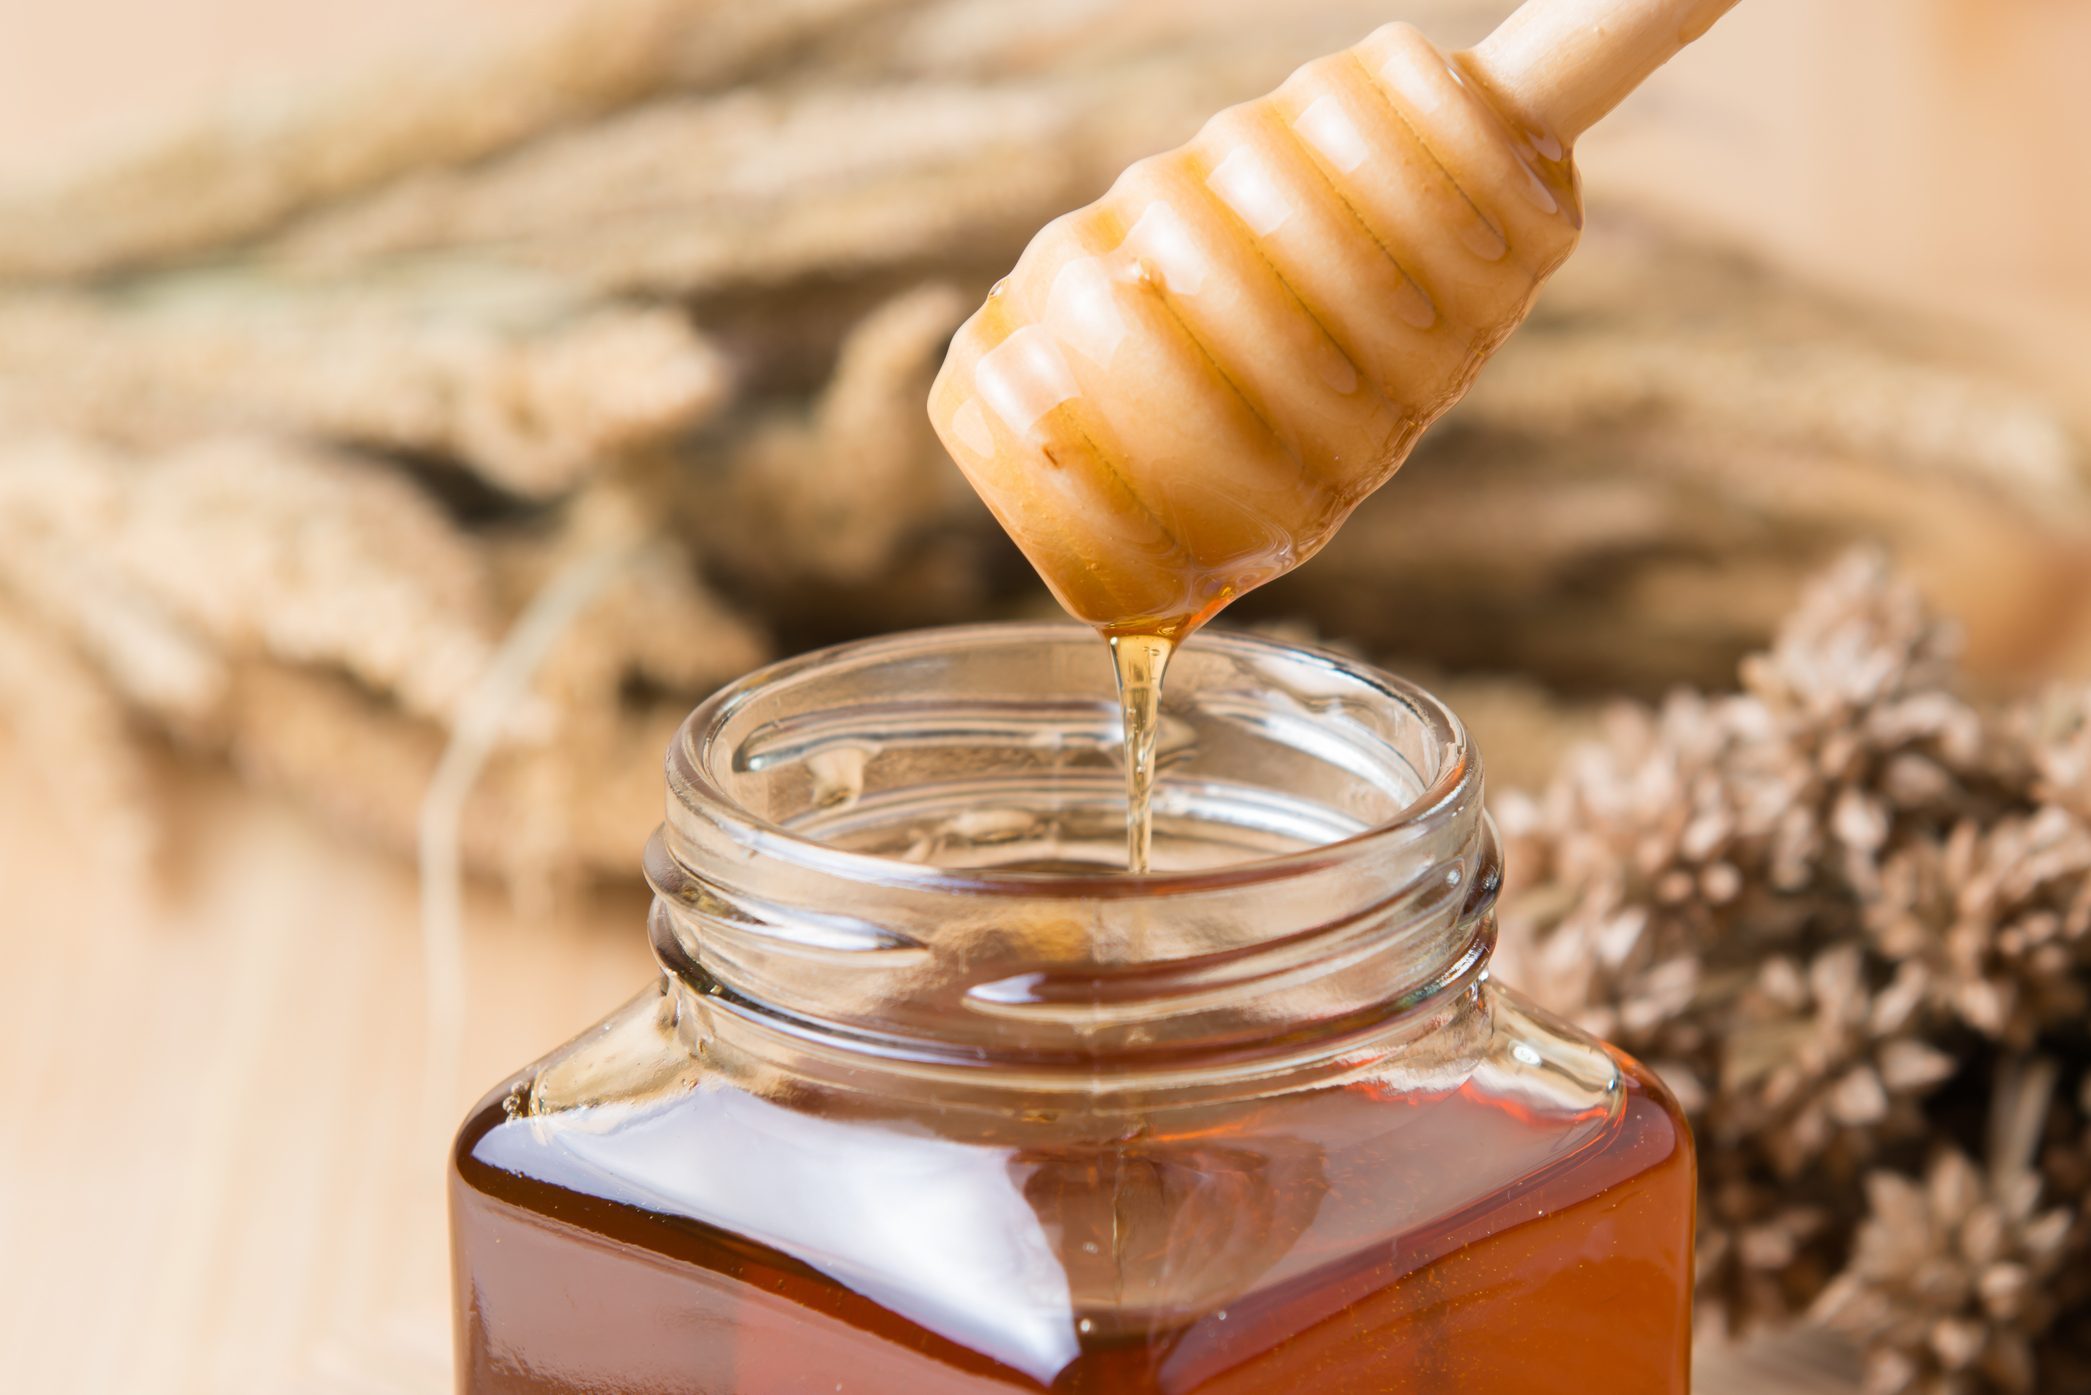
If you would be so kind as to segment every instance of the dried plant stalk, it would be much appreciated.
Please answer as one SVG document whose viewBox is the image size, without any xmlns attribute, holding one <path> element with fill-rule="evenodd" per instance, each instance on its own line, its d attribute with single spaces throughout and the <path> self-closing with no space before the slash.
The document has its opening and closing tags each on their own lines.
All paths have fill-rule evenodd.
<svg viewBox="0 0 2091 1395">
<path fill-rule="evenodd" d="M 355 821 L 402 847 L 410 844 L 418 795 L 463 696 L 486 664 L 510 613 L 544 573 L 631 504 L 605 490 L 552 530 L 512 536 L 495 548 L 469 542 L 421 491 L 374 462 L 253 439 L 205 441 L 162 457 L 134 457 L 63 439 L 19 442 L 0 451 L 0 586 L 53 634 L 73 636 L 92 668 L 52 666 L 54 675 L 89 670 L 125 708 Z M 635 842 L 616 846 L 604 829 L 642 830 L 657 795 L 659 745 L 687 700 L 627 699 L 632 683 L 698 693 L 762 661 L 768 649 L 761 633 L 711 595 L 682 551 L 648 542 L 553 650 L 528 701 L 508 716 L 508 745 L 492 787 L 507 791 L 503 825 L 474 846 L 507 849 L 535 875 L 558 879 L 594 867 L 627 871 Z M 623 792 L 611 804 L 595 805 L 599 785 Z"/>
<path fill-rule="evenodd" d="M 833 378 L 806 411 L 787 410 L 756 424 L 737 438 L 732 457 L 719 468 L 695 471 L 698 483 L 682 505 L 690 530 L 743 576 L 788 571 L 836 582 L 865 582 L 890 569 L 902 544 L 967 505 L 959 479 L 937 447 L 920 404 L 952 330 L 970 307 L 968 296 L 948 285 L 932 282 L 904 291 L 867 315 L 844 339 Z"/>
<path fill-rule="evenodd" d="M 304 447 L 249 440 L 206 441 L 155 461 L 101 450 L 77 441 L 47 439 L 15 443 L 0 451 L 0 530 L 32 545 L 8 550 L 0 564 L 18 589 L 51 600 L 69 573 L 90 572 L 134 608 L 221 655 L 268 651 L 296 662 L 334 666 L 414 712 L 441 717 L 483 659 L 495 609 L 484 566 L 448 520 L 409 483 L 366 463 Z M 139 698 L 193 684 L 146 675 L 132 691 Z"/>
<path fill-rule="evenodd" d="M 821 61 L 842 82 L 866 73 L 912 77 L 1007 77 L 1052 68 L 1100 68 L 1133 59 L 1169 53 L 1196 65 L 1209 51 L 1248 41 L 1261 48 L 1270 73 L 1240 95 L 1266 90 L 1295 65 L 1348 45 L 1390 18 L 1386 7 L 1371 0 L 1321 0 L 1277 10 L 1261 0 L 1066 0 L 1056 5 L 1015 5 L 1006 0 L 946 0 L 897 13 Z M 1476 40 L 1514 7 L 1510 0 L 1409 0 L 1400 17 L 1458 45 Z"/>
<path fill-rule="evenodd" d="M 1505 369 L 1480 379 L 1464 408 L 1466 421 L 1493 424 L 1545 422 L 1548 433 L 1563 435 L 1654 415 L 1705 439 L 1743 429 L 1811 451 L 1894 461 L 2012 491 L 2034 507 L 2059 500 L 2081 504 L 2082 484 L 2077 445 L 2051 413 L 2022 395 L 1962 373 L 1885 356 L 1874 346 L 1816 343 L 1775 346 L 1729 334 L 1696 338 L 1637 325 L 1608 332 L 1585 324 L 1571 334 L 1532 333 L 1505 347 Z"/>
<path fill-rule="evenodd" d="M 1327 625 L 1389 650 L 1430 654 L 1459 666 L 1524 670 L 1565 688 L 1654 692 L 1677 680 L 1717 686 L 1795 600 L 1804 577 L 1856 542 L 1883 541 L 1924 589 L 1969 625 L 1974 667 L 1985 672 L 2039 672 L 2091 643 L 2091 472 L 2083 445 L 2052 410 L 1943 356 L 1914 356 L 1876 319 L 1795 291 L 1756 268 L 1612 209 L 1484 377 L 1390 485 L 1368 501 L 1316 562 L 1251 604 L 1310 609 Z M 1514 545 L 1499 520 L 1517 518 Z"/>
<path fill-rule="evenodd" d="M 607 0 L 580 7 L 560 23 L 481 57 L 402 72 L 310 103 L 249 107 L 156 143 L 64 186 L 0 204 L 0 280 L 79 277 L 185 258 L 265 233 L 295 214 L 418 171 L 470 163 L 549 131 L 589 120 L 670 87 L 718 87 L 769 67 L 856 13 L 889 8 L 900 0 L 768 0 L 756 6 L 721 0 Z"/>
<path fill-rule="evenodd" d="M 657 707 L 586 733 L 570 733 L 559 747 L 514 747 L 500 754 L 476 784 L 461 821 L 462 853 L 468 865 L 534 894 L 583 874 L 630 876 L 638 849 L 659 816 L 659 758 L 681 713 Z M 240 671 L 230 712 L 228 756 L 248 779 L 287 791 L 367 838 L 403 854 L 412 849 L 421 800 L 440 755 L 445 733 L 432 724 L 405 716 L 341 680 L 314 671 L 258 664 Z"/>
<path fill-rule="evenodd" d="M 79 841 L 95 846 L 97 863 L 118 883 L 148 878 L 159 840 L 154 818 L 153 781 L 134 739 L 131 710 L 101 674 L 46 627 L 0 608 L 0 738 L 12 738 L 12 759 L 38 781 L 42 803 L 67 820 Z"/>
<path fill-rule="evenodd" d="M 1769 634 L 1809 571 L 1856 541 L 1885 540 L 1926 589 L 1967 616 L 1985 672 L 2038 670 L 2091 625 L 2084 599 L 2088 533 L 2062 509 L 2041 520 L 1999 493 L 1944 479 L 1916 479 L 1883 460 L 1770 449 L 1730 436 L 1717 448 L 1688 433 L 1646 429 L 1558 443 L 1487 431 L 1455 431 L 1423 448 L 1401 477 L 1367 503 L 1310 568 L 1246 602 L 1247 614 L 1303 612 L 1382 651 L 1424 655 L 1458 668 L 1523 672 L 1568 691 L 1657 693 L 1678 681 L 1718 684 L 1742 654 Z"/>
<path fill-rule="evenodd" d="M 1235 86 L 1223 64 L 1211 69 L 1169 63 L 1122 75 L 1061 74 L 985 87 L 947 83 L 765 90 L 655 104 L 480 168 L 409 183 L 302 225 L 274 251 L 293 265 L 334 269 L 409 252 L 464 251 L 539 268 L 613 290 L 704 292 L 736 283 L 772 284 L 815 273 L 833 275 L 925 259 L 982 239 L 1008 246 L 1066 202 L 1093 192 L 1134 155 L 1184 135 Z M 1106 106 L 1130 88 L 1140 93 L 1131 112 Z"/>
<path fill-rule="evenodd" d="M 340 90 L 248 101 L 65 182 L 0 201 L 0 281 L 94 276 L 188 259 L 268 234 L 301 214 L 425 172 L 461 168 L 672 91 L 712 91 L 740 82 L 808 72 L 960 77 L 1102 61 L 1131 52 L 1173 49 L 1182 55 L 1218 37 L 1261 29 L 1270 63 L 1293 63 L 1353 39 L 1385 14 L 1357 0 L 1323 0 L 1282 16 L 1242 0 L 1200 7 L 1177 0 L 1089 0 L 1085 3 L 1016 7 L 994 0 L 780 0 L 599 0 L 482 51 L 406 67 Z M 1409 17 L 1473 32 L 1505 7 L 1500 0 L 1434 0 Z"/>
<path fill-rule="evenodd" d="M 192 277 L 159 288 L 154 296 L 22 295 L 0 301 L 0 430 L 63 429 L 146 449 L 233 429 L 294 433 L 456 460 L 501 489 L 531 498 L 564 492 L 608 460 L 691 429 L 724 402 L 729 371 L 722 357 L 676 311 L 587 303 L 568 292 L 524 279 L 482 276 L 457 284 L 313 286 L 237 275 Z"/>
</svg>

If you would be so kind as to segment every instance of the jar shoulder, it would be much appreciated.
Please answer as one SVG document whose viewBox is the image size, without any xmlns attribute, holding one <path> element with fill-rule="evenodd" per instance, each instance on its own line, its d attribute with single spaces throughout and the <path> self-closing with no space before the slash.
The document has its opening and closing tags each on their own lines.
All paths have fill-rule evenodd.
<svg viewBox="0 0 2091 1395">
<path fill-rule="evenodd" d="M 529 1064 L 487 1092 L 469 1112 L 452 1142 L 452 1169 L 473 1172 L 472 1161 L 496 1129 L 533 1120 L 532 1134 L 541 1142 L 565 1129 L 670 1104 L 697 1086 L 703 1064 L 676 1029 L 677 997 L 662 976 L 573 1038 Z"/>
<path fill-rule="evenodd" d="M 837 1156 L 850 1159 L 851 1188 L 872 1206 L 881 1187 L 905 1188 L 919 1176 L 979 1166 L 1000 1173 L 1114 1168 L 1129 1154 L 1177 1179 L 1294 1178 L 1337 1229 L 1383 1239 L 1617 1146 L 1618 1135 L 1631 1131 L 1644 1161 L 1692 1151 L 1689 1131 L 1671 1095 L 1647 1068 L 1507 987 L 1487 981 L 1474 990 L 1474 1026 L 1459 1052 L 1398 1052 L 1333 1084 L 1127 1118 L 1039 1108 L 1019 1097 L 1003 1112 L 946 1108 L 933 1093 L 819 1090 L 780 1072 L 725 1068 L 692 1046 L 677 1022 L 677 994 L 658 982 L 488 1095 L 459 1132 L 455 1164 L 466 1178 L 499 1189 L 501 1174 L 612 1199 L 667 1201 L 688 1218 L 734 1230 L 760 1229 L 765 1200 L 803 1174 L 805 1185 L 832 1191 Z M 1617 1167 L 1598 1167 L 1576 1185 L 1600 1189 Z"/>
<path fill-rule="evenodd" d="M 1630 1091 L 1675 1120 L 1683 1148 L 1692 1148 L 1688 1125 L 1672 1092 L 1647 1064 L 1540 1004 L 1513 986 L 1492 980 L 1484 989 L 1492 1001 L 1489 1067 L 1493 1078 L 1542 1090 L 1564 1108 L 1586 1108 L 1601 1097 Z"/>
</svg>

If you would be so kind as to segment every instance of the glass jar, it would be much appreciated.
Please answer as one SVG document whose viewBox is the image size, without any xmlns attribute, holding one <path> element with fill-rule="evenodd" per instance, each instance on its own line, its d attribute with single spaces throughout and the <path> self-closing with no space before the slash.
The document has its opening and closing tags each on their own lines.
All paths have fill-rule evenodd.
<svg viewBox="0 0 2091 1395">
<path fill-rule="evenodd" d="M 1644 1069 L 1489 980 L 1499 868 L 1476 755 L 1456 717 L 1423 691 L 1348 660 L 1240 635 L 1201 634 L 1173 660 L 1164 705 L 1152 875 L 1125 875 L 1119 715 L 1104 645 L 1078 627 L 1012 626 L 926 632 L 853 644 L 776 665 L 722 692 L 691 715 L 669 752 L 667 820 L 646 852 L 659 980 L 596 1027 L 491 1094 L 460 1132 L 451 1180 L 461 1389 L 468 1392 L 1249 1392 L 1650 1395 L 1687 1389 L 1694 1168 L 1689 1135 L 1672 1101 Z"/>
</svg>

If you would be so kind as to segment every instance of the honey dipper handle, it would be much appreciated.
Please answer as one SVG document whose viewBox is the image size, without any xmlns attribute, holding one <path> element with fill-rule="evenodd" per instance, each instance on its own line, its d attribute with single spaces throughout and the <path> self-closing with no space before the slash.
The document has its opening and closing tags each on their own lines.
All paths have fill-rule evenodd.
<svg viewBox="0 0 2091 1395">
<path fill-rule="evenodd" d="M 1469 53 L 1469 61 L 1507 113 L 1567 144 L 1607 113 L 1648 76 L 1710 27 L 1738 0 L 1529 0 Z"/>
</svg>

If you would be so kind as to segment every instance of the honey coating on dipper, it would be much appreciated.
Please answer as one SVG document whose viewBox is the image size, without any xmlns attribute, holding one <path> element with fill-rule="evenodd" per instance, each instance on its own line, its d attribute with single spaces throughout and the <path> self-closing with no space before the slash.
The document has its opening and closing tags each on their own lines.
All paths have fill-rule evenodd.
<svg viewBox="0 0 2091 1395">
<path fill-rule="evenodd" d="M 1560 142 L 1512 126 L 1465 55 L 1447 60 L 1411 26 L 1388 25 L 1349 50 L 1307 64 L 1271 95 L 1220 112 L 1186 145 L 1131 166 L 1098 202 L 1050 223 L 957 336 L 931 394 L 931 417 L 956 462 L 1068 611 L 1106 633 L 1179 640 L 1232 600 L 1313 556 L 1361 500 L 1400 467 L 1421 431 L 1463 393 L 1484 360 L 1525 316 L 1542 281 L 1573 249 L 1581 219 L 1575 176 Z"/>
</svg>

